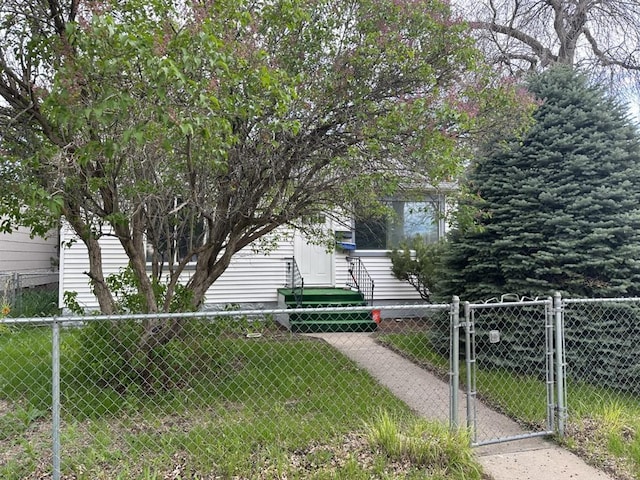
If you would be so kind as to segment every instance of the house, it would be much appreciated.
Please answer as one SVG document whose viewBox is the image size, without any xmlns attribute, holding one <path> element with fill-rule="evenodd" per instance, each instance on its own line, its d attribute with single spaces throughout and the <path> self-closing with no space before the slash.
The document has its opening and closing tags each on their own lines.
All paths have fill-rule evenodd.
<svg viewBox="0 0 640 480">
<path fill-rule="evenodd" d="M 6 282 L 12 283 L 11 288 L 15 289 L 54 284 L 58 282 L 58 263 L 59 259 L 58 246 L 58 233 L 54 232 L 46 238 L 38 237 L 31 238 L 28 228 L 21 227 L 12 233 L 0 233 L 0 283 L 3 290 Z"/>
<path fill-rule="evenodd" d="M 441 214 L 444 207 L 444 197 L 430 194 L 420 201 L 397 199 L 388 202 L 395 215 L 384 219 L 365 218 L 332 218 L 314 219 L 336 235 L 336 248 L 332 251 L 308 239 L 301 233 L 282 227 L 275 246 L 268 254 L 250 245 L 236 254 L 228 268 L 207 292 L 205 308 L 218 308 L 222 305 L 236 304 L 244 308 L 274 308 L 282 304 L 282 288 L 290 284 L 295 264 L 304 282 L 305 292 L 314 287 L 333 287 L 342 288 L 353 283 L 352 269 L 356 262 L 365 268 L 375 285 L 372 302 L 379 305 L 397 302 L 422 302 L 419 294 L 407 283 L 399 281 L 393 277 L 388 252 L 404 238 L 420 235 L 429 241 L 436 241 L 444 235 L 445 223 Z M 74 234 L 64 227 L 61 232 L 61 245 L 68 245 L 61 249 L 60 274 L 60 303 L 62 308 L 64 291 L 77 292 L 77 302 L 88 310 L 97 309 L 98 303 L 91 291 L 87 277 L 88 261 L 86 249 L 81 242 L 69 242 Z M 116 272 L 127 264 L 127 257 L 116 238 L 105 236 L 102 241 L 105 276 Z"/>
</svg>

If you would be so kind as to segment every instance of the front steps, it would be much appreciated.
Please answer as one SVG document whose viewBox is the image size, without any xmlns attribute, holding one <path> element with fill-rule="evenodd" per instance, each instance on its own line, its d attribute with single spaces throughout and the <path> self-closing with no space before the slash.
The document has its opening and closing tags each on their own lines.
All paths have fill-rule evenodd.
<svg viewBox="0 0 640 480">
<path fill-rule="evenodd" d="M 301 333 L 324 332 L 370 332 L 375 330 L 377 325 L 373 320 L 370 311 L 352 312 L 327 312 L 293 313 L 288 315 L 288 326 L 292 332 Z M 284 288 L 278 290 L 279 305 L 288 308 L 322 308 L 367 306 L 361 293 L 347 289 L 308 287 L 304 289 L 301 305 L 297 305 L 292 289 Z"/>
</svg>

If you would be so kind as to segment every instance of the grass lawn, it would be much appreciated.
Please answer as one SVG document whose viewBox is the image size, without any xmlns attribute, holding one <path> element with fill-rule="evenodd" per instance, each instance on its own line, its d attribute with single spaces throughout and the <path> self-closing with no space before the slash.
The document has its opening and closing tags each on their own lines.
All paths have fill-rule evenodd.
<svg viewBox="0 0 640 480">
<path fill-rule="evenodd" d="M 334 479 L 405 478 L 444 480 L 481 478 L 480 467 L 475 463 L 465 434 L 450 434 L 444 426 L 419 420 L 403 404 L 358 367 L 324 342 L 275 330 L 265 330 L 259 339 L 237 334 L 194 329 L 192 335 L 167 346 L 160 360 L 165 367 L 149 391 L 135 381 L 105 382 L 94 374 L 105 366 L 97 360 L 82 364 L 83 329 L 63 329 L 61 337 L 62 395 L 62 477 L 75 479 L 298 478 Z M 0 334 L 0 479 L 40 478 L 51 471 L 51 416 L 50 412 L 51 330 L 45 327 L 4 329 Z M 121 363 L 104 367 L 118 375 Z M 93 374 L 82 376 L 86 366 Z"/>
<path fill-rule="evenodd" d="M 608 471 L 618 478 L 640 480 L 640 398 L 591 385 L 569 381 L 567 386 L 569 419 L 566 429 L 566 435 L 562 442 L 592 464 Z M 477 374 L 478 395 L 484 400 L 513 418 L 526 424 L 541 425 L 546 417 L 545 407 L 546 391 L 544 382 L 534 376 L 517 375 L 503 369 L 478 369 Z M 445 377 L 448 373 L 449 360 L 433 350 L 427 333 L 401 333 L 379 336 L 379 341 L 402 353 L 417 363 L 424 365 Z M 460 370 L 460 379 L 463 384 L 466 378 L 466 365 L 461 361 Z"/>
</svg>

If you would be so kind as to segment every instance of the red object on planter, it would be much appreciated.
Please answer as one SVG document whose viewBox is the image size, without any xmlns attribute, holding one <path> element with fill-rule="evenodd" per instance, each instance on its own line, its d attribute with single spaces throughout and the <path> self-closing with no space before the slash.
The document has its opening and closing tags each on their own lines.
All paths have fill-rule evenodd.
<svg viewBox="0 0 640 480">
<path fill-rule="evenodd" d="M 376 309 L 377 310 L 372 310 L 372 317 L 374 322 L 378 324 L 381 322 L 381 311 Z"/>
</svg>

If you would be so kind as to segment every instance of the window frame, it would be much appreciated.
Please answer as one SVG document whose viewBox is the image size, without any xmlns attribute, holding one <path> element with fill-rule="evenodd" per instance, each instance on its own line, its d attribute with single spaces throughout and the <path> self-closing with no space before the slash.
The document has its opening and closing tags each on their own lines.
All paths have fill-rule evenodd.
<svg viewBox="0 0 640 480">
<path fill-rule="evenodd" d="M 437 237 L 436 242 L 442 240 L 445 234 L 445 219 L 444 217 L 446 204 L 446 200 L 444 194 L 430 193 L 425 193 L 420 196 L 413 195 L 409 196 L 397 196 L 384 199 L 380 201 L 391 206 L 392 202 L 413 203 L 422 203 L 434 205 L 433 211 L 436 215 L 435 222 L 435 228 Z M 387 257 L 394 247 L 389 245 L 389 229 L 393 219 L 388 216 L 386 218 L 384 248 L 365 248 L 358 246 L 358 222 L 357 215 L 354 215 L 353 226 L 356 248 L 354 254 L 365 257 Z M 371 216 L 365 216 L 365 219 L 372 220 Z M 405 238 L 403 235 L 401 241 Z"/>
<path fill-rule="evenodd" d="M 187 225 L 193 232 L 193 227 L 198 230 L 195 236 L 191 235 L 185 236 L 180 234 L 180 229 L 174 225 L 169 233 L 169 239 L 167 239 L 167 245 L 170 249 L 172 259 L 163 257 L 159 265 L 163 267 L 170 265 L 176 265 L 182 261 L 181 250 L 186 246 L 185 254 L 193 247 L 192 243 L 195 238 L 200 240 L 200 245 L 204 245 L 208 239 L 209 233 L 207 223 L 201 216 L 197 221 L 193 222 L 193 220 Z M 145 262 L 148 268 L 153 264 L 152 253 L 145 234 Z M 194 266 L 197 260 L 197 255 L 193 255 L 187 263 L 187 267 Z M 174 199 L 173 207 L 178 213 L 180 209 L 179 199 Z"/>
</svg>

